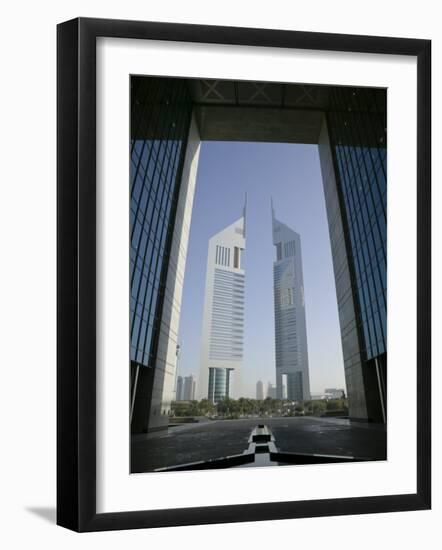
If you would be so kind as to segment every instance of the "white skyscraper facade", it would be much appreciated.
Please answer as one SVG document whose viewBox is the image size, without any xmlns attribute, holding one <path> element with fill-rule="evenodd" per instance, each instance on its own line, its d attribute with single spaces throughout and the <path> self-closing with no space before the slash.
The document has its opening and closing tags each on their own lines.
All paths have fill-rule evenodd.
<svg viewBox="0 0 442 550">
<path fill-rule="evenodd" d="M 207 398 L 216 403 L 226 397 L 237 399 L 241 396 L 241 371 L 243 360 L 244 318 L 245 280 L 244 257 L 246 243 L 245 230 L 246 207 L 244 206 L 243 215 L 237 220 L 209 239 L 204 304 L 201 361 L 201 365 L 197 388 L 199 399 Z"/>
<path fill-rule="evenodd" d="M 272 203 L 272 220 L 273 242 L 276 249 L 276 259 L 273 264 L 274 286 L 275 340 L 276 388 L 276 398 L 281 399 L 286 398 L 290 400 L 310 400 L 310 389 L 304 293 L 301 246 L 300 235 L 276 218 Z"/>
</svg>

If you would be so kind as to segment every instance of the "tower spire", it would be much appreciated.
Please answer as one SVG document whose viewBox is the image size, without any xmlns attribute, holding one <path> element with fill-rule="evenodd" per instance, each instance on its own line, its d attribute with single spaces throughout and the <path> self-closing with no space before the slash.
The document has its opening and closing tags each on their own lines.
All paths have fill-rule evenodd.
<svg viewBox="0 0 442 550">
<path fill-rule="evenodd" d="M 245 238 L 246 234 L 246 220 L 247 202 L 247 192 L 245 192 L 245 197 L 243 211 L 243 235 Z"/>
</svg>

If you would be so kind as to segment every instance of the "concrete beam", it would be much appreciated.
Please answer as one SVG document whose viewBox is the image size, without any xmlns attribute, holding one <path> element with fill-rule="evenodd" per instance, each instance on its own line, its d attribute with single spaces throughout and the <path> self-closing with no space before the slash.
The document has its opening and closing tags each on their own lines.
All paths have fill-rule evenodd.
<svg viewBox="0 0 442 550">
<path fill-rule="evenodd" d="M 201 140 L 224 141 L 240 141 L 273 142 L 318 144 L 324 114 L 320 111 L 275 108 L 224 106 L 195 106 L 194 111 L 200 134 Z"/>
</svg>

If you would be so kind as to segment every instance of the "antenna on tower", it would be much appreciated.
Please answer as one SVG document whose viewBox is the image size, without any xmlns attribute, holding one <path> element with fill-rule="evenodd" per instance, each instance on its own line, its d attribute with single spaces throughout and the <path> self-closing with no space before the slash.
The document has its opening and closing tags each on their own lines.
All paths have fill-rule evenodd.
<svg viewBox="0 0 442 550">
<path fill-rule="evenodd" d="M 243 210 L 243 235 L 245 239 L 246 233 L 246 219 L 247 201 L 247 192 L 245 192 L 245 198 Z"/>
</svg>

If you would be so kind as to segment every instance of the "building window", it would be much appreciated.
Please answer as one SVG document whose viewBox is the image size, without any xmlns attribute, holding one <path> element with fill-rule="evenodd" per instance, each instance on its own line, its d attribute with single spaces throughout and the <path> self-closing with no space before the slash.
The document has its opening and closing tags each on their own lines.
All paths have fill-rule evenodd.
<svg viewBox="0 0 442 550">
<path fill-rule="evenodd" d="M 296 241 L 292 240 L 285 243 L 284 244 L 284 250 L 285 256 L 286 258 L 291 257 L 293 257 L 295 254 L 295 242 Z"/>
<path fill-rule="evenodd" d="M 235 268 L 239 268 L 239 249 L 238 247 L 234 247 L 234 263 L 233 267 Z"/>
<path fill-rule="evenodd" d="M 232 368 L 214 368 L 212 366 L 209 370 L 208 398 L 214 403 L 217 403 L 222 400 L 230 396 L 230 379 Z"/>
<path fill-rule="evenodd" d="M 234 247 L 234 252 L 233 267 L 238 269 L 242 269 L 243 267 L 243 259 L 244 249 L 239 247 Z"/>
<path fill-rule="evenodd" d="M 230 248 L 225 247 L 217 245 L 216 248 L 215 259 L 215 263 L 222 266 L 229 267 L 230 265 Z"/>
<path fill-rule="evenodd" d="M 279 261 L 282 259 L 282 243 L 277 243 L 276 246 L 276 260 Z"/>
<path fill-rule="evenodd" d="M 288 288 L 287 291 L 287 305 L 292 306 L 294 302 L 293 301 L 293 293 L 294 289 L 292 288 Z"/>
</svg>

